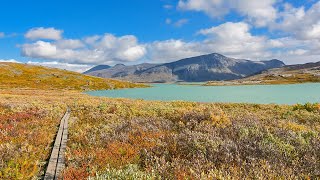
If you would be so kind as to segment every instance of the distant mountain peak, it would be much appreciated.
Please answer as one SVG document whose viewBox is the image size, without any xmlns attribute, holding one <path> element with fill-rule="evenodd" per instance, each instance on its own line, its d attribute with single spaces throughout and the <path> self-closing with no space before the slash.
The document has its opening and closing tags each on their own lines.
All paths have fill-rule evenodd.
<svg viewBox="0 0 320 180">
<path fill-rule="evenodd" d="M 115 67 L 125 67 L 126 65 L 120 63 L 115 65 L 113 66 Z"/>
<path fill-rule="evenodd" d="M 212 53 L 210 54 L 202 55 L 178 60 L 173 62 L 162 64 L 152 64 L 146 63 L 130 66 L 126 66 L 122 64 L 118 64 L 111 68 L 107 69 L 88 73 L 91 75 L 108 78 L 115 78 L 137 82 L 169 82 L 184 81 L 193 82 L 217 80 L 229 80 L 242 78 L 273 68 L 281 67 L 285 65 L 282 61 L 275 59 L 267 61 L 252 61 L 244 59 L 236 59 L 227 57 L 218 53 Z"/>
<path fill-rule="evenodd" d="M 84 74 L 88 74 L 88 73 L 101 70 L 110 68 L 112 66 L 106 65 L 98 65 L 84 72 Z"/>
</svg>

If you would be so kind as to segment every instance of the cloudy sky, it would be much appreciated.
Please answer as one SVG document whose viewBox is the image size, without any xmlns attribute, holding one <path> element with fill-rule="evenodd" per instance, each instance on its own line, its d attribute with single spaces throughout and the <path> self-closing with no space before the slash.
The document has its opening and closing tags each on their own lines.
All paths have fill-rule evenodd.
<svg viewBox="0 0 320 180">
<path fill-rule="evenodd" d="M 21 62 L 61 68 L 81 72 L 95 65 L 102 64 L 113 65 L 118 63 L 129 64 L 135 64 L 144 62 L 157 63 L 168 62 L 188 57 L 216 52 L 231 57 L 256 60 L 279 59 L 289 64 L 320 61 L 320 0 L 165 0 L 118 0 L 114 1 L 96 0 L 87 1 L 83 0 L 57 0 L 53 1 L 37 0 L 24 1 L 18 0 L 2 1 L 0 15 L 0 61 Z"/>
</svg>

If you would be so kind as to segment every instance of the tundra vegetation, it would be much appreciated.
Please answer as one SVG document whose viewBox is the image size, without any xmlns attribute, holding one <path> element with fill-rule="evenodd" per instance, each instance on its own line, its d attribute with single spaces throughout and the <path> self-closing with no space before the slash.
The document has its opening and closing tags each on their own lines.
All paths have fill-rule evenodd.
<svg viewBox="0 0 320 180">
<path fill-rule="evenodd" d="M 176 101 L 168 102 L 92 97 L 76 91 L 66 90 L 52 90 L 16 88 L 14 89 L 1 87 L 0 92 L 0 179 L 37 179 L 43 176 L 54 138 L 60 119 L 68 105 L 73 112 L 69 124 L 69 137 L 66 155 L 66 167 L 62 174 L 64 179 L 202 179 L 315 179 L 320 177 L 320 104 L 288 105 L 272 105 L 221 103 L 203 103 Z"/>
<path fill-rule="evenodd" d="M 72 90 L 81 91 L 92 90 L 111 89 L 126 88 L 143 87 L 147 86 L 140 84 L 135 84 L 127 82 L 114 80 L 110 79 L 105 79 L 91 76 L 83 75 L 79 73 L 72 72 L 58 69 L 48 68 L 40 66 L 29 65 L 16 63 L 6 63 L 0 62 L 0 88 L 4 89 L 15 88 L 39 89 L 46 90 L 50 89 L 55 90 Z"/>
</svg>

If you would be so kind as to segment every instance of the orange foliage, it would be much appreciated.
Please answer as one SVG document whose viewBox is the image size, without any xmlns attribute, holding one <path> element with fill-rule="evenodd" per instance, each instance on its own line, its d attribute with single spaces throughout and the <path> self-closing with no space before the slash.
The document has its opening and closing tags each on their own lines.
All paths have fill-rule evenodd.
<svg viewBox="0 0 320 180">
<path fill-rule="evenodd" d="M 80 180 L 85 179 L 90 176 L 89 172 L 87 170 L 87 166 L 83 166 L 79 168 L 69 167 L 63 172 L 63 179 L 68 180 Z"/>
</svg>

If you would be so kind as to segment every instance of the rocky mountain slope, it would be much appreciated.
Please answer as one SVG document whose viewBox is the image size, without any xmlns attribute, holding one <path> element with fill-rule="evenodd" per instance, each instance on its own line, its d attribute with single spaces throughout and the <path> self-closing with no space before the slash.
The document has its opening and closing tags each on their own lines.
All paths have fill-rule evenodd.
<svg viewBox="0 0 320 180">
<path fill-rule="evenodd" d="M 126 66 L 122 64 L 119 64 L 113 67 L 94 71 L 90 70 L 84 74 L 107 78 L 113 78 L 132 81 L 135 82 L 175 82 L 179 81 L 192 82 L 198 82 L 214 80 L 230 80 L 242 78 L 255 74 L 268 69 L 281 67 L 285 65 L 283 62 L 278 60 L 260 61 L 253 61 L 242 59 L 236 59 L 227 57 L 216 53 L 205 55 L 183 59 L 178 61 L 162 64 L 142 64 L 130 66 Z"/>
<path fill-rule="evenodd" d="M 320 82 L 320 62 L 316 62 L 314 63 L 299 64 L 293 65 L 288 65 L 281 68 L 269 69 L 271 70 L 264 71 L 259 74 L 254 75 L 243 79 L 230 81 L 221 82 L 215 81 L 208 82 L 206 85 L 232 85 L 255 84 L 293 84 L 297 83 L 316 82 Z"/>
<path fill-rule="evenodd" d="M 100 65 L 96 66 L 84 72 L 84 74 L 86 74 L 92 72 L 101 70 L 111 68 L 111 66 L 107 65 Z"/>
</svg>

